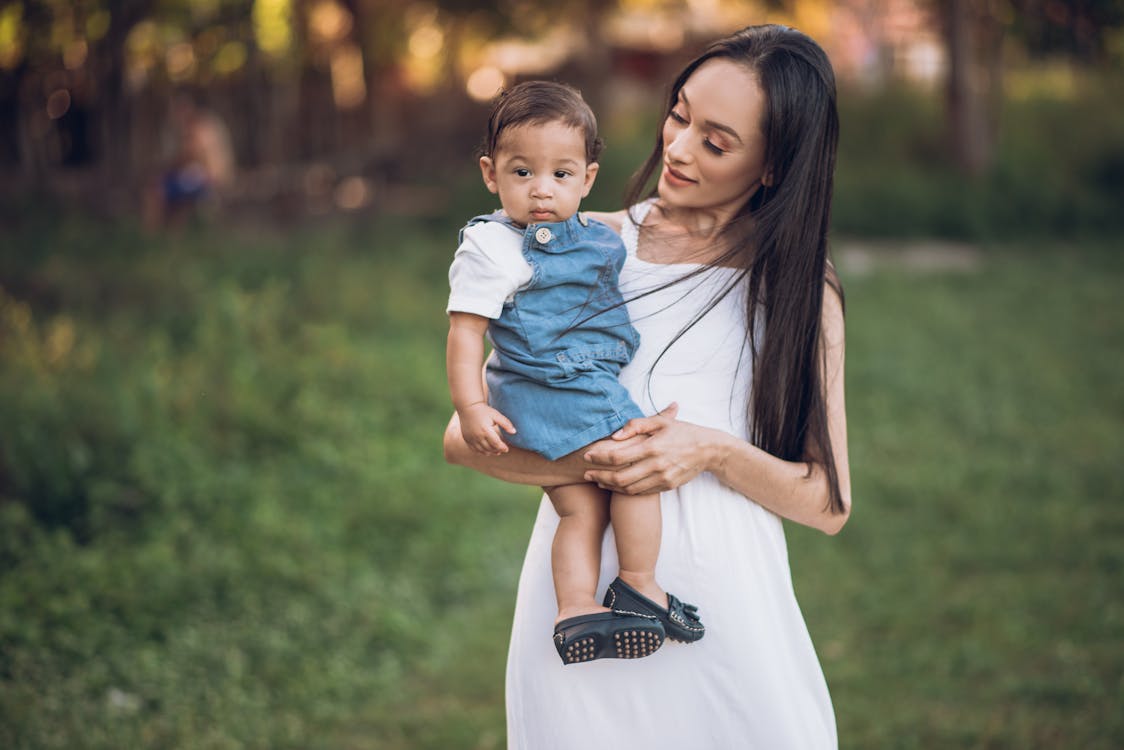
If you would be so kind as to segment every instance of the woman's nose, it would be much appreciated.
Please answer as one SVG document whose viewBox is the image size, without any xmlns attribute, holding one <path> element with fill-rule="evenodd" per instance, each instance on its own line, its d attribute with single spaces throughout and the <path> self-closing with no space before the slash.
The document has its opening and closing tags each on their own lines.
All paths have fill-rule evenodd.
<svg viewBox="0 0 1124 750">
<path fill-rule="evenodd" d="M 665 144 L 665 153 L 670 160 L 677 163 L 686 163 L 689 159 L 689 152 L 687 136 L 688 132 L 688 128 L 684 128 L 676 132 L 674 138 Z"/>
</svg>

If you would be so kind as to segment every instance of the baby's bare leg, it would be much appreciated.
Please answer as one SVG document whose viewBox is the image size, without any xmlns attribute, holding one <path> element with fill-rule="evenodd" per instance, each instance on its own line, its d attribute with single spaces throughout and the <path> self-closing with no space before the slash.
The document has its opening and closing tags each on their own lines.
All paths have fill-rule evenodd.
<svg viewBox="0 0 1124 750">
<path fill-rule="evenodd" d="M 596 601 L 596 589 L 599 576 L 601 547 L 604 533 L 609 521 L 609 493 L 590 483 L 551 486 L 545 489 L 560 517 L 552 548 L 552 569 L 559 611 L 557 622 L 570 617 L 608 610 Z"/>
<path fill-rule="evenodd" d="M 659 494 L 633 495 L 613 493 L 611 500 L 611 516 L 620 566 L 619 576 L 626 583 L 665 609 L 668 605 L 666 594 L 656 581 L 655 568 L 659 553 L 662 529 L 662 519 Z"/>
</svg>

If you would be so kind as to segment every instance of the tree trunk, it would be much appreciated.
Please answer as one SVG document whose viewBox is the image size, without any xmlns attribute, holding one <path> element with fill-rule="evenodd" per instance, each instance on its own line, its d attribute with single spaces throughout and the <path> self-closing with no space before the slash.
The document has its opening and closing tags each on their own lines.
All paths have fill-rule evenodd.
<svg viewBox="0 0 1124 750">
<path fill-rule="evenodd" d="M 989 123 L 987 93 L 982 78 L 979 52 L 983 25 L 988 22 L 974 12 L 972 0 L 945 0 L 941 5 L 944 15 L 944 29 L 948 63 L 946 98 L 946 112 L 951 151 L 955 163 L 966 175 L 978 177 L 989 168 L 993 160 L 994 140 Z"/>
</svg>

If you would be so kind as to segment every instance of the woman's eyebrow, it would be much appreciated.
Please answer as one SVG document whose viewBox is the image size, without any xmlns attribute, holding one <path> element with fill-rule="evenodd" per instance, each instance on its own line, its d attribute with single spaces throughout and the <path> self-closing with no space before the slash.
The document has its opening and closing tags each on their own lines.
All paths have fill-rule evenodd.
<svg viewBox="0 0 1124 750">
<path fill-rule="evenodd" d="M 739 143 L 743 143 L 740 135 L 730 126 L 710 120 L 704 120 L 704 124 L 709 127 L 727 134 L 733 138 Z M 689 108 L 690 104 L 688 98 L 681 88 L 679 95 Z"/>
</svg>

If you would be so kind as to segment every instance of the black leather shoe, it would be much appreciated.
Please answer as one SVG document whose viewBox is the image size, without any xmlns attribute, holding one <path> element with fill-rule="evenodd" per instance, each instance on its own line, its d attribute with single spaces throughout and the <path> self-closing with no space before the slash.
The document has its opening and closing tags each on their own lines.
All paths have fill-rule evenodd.
<svg viewBox="0 0 1124 750">
<path fill-rule="evenodd" d="M 684 642 L 694 642 L 699 640 L 705 635 L 705 628 L 698 615 L 696 606 L 682 602 L 672 594 L 668 593 L 669 608 L 665 609 L 633 588 L 618 577 L 609 586 L 603 604 L 618 614 L 656 616 L 662 624 L 667 637 L 673 640 Z"/>
<path fill-rule="evenodd" d="M 612 612 L 601 612 L 565 619 L 555 626 L 553 638 L 560 657 L 564 664 L 573 664 L 603 658 L 638 658 L 650 655 L 660 648 L 665 638 L 664 627 L 656 617 L 648 615 L 623 615 Z"/>
</svg>

